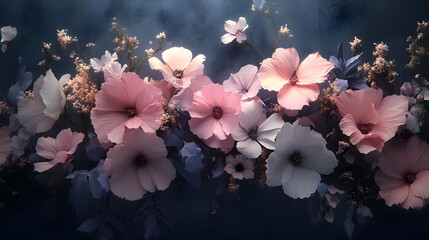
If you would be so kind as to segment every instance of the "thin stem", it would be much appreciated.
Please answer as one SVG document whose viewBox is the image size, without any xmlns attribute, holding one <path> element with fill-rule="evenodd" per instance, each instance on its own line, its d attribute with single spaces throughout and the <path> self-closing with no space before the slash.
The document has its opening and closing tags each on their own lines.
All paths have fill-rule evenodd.
<svg viewBox="0 0 429 240">
<path fill-rule="evenodd" d="M 259 57 L 264 60 L 265 59 L 261 53 L 255 48 L 253 47 L 251 43 L 247 40 L 245 40 L 242 42 L 243 44 L 248 46 L 252 49 L 257 53 Z"/>
</svg>

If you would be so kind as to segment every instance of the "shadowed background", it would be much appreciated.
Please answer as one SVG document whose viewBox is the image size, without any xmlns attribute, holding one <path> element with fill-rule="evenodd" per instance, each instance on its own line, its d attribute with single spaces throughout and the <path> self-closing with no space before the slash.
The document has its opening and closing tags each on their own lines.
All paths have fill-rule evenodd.
<svg viewBox="0 0 429 240">
<path fill-rule="evenodd" d="M 129 35 L 138 37 L 140 44 L 137 55 L 142 57 L 145 49 L 157 47 L 155 35 L 164 31 L 173 46 L 183 46 L 191 50 L 195 56 L 200 53 L 206 55 L 205 72 L 214 82 L 221 82 L 247 64 L 257 65 L 261 60 L 251 49 L 236 42 L 226 45 L 221 43 L 220 38 L 225 32 L 223 26 L 225 20 L 236 20 L 242 15 L 249 23 L 248 40 L 266 57 L 270 57 L 276 47 L 295 47 L 303 60 L 310 53 L 318 51 L 326 58 L 335 53 L 339 41 L 345 44 L 345 57 L 351 57 L 348 44 L 356 36 L 363 40 L 364 61 L 370 61 L 374 42 L 383 41 L 389 45 L 389 59 L 395 60 L 396 70 L 399 74 L 397 86 L 402 82 L 410 79 L 411 73 L 403 67 L 409 62 L 406 38 L 415 33 L 417 21 L 429 20 L 429 2 L 422 0 L 377 0 L 288 0 L 272 2 L 268 1 L 265 6 L 270 6 L 273 23 L 260 12 L 251 12 L 251 0 L 184 0 L 130 1 L 110 0 L 86 0 L 64 1 L 53 0 L 33 1 L 16 0 L 12 1 L 0 0 L 0 26 L 10 25 L 17 27 L 18 35 L 9 45 L 5 54 L 0 54 L 0 98 L 6 96 L 8 87 L 14 83 L 18 68 L 18 56 L 22 57 L 24 63 L 35 78 L 44 72 L 37 64 L 43 57 L 41 50 L 43 41 L 53 43 L 53 51 L 64 59 L 53 65 L 53 72 L 57 76 L 67 73 L 74 75 L 74 68 L 67 56 L 70 52 L 62 50 L 57 42 L 56 29 L 68 29 L 71 36 L 77 36 L 82 46 L 88 42 L 96 43 L 91 56 L 100 58 L 106 49 L 112 52 L 115 45 L 112 41 L 114 36 L 109 30 L 113 17 L 117 17 L 118 23 L 128 28 Z M 224 195 L 220 201 L 220 208 L 215 216 L 211 214 L 214 190 L 205 188 L 198 190 L 173 184 L 168 190 L 159 194 L 160 208 L 175 228 L 163 227 L 160 239 L 346 239 L 342 224 L 345 217 L 345 206 L 340 206 L 333 224 L 322 223 L 317 225 L 311 223 L 305 200 L 292 200 L 283 194 L 280 188 L 269 190 L 259 187 L 255 184 L 244 184 L 240 191 L 240 200 L 233 194 Z M 66 201 L 68 192 L 66 188 L 57 190 L 55 197 L 41 202 L 48 190 L 32 189 L 17 196 L 16 204 L 0 213 L 0 239 L 19 239 L 23 238 L 40 239 L 92 239 L 96 236 L 80 233 L 75 230 L 82 220 L 76 218 L 73 206 Z M 355 230 L 354 239 L 378 239 L 382 238 L 399 239 L 429 236 L 429 231 L 425 225 L 429 216 L 428 210 L 412 211 L 385 207 L 383 200 L 369 204 L 374 215 L 365 228 Z M 151 70 L 146 63 L 138 73 L 141 77 L 148 76 L 160 79 L 162 74 Z M 286 23 L 294 36 L 283 41 L 278 34 L 278 29 Z M 128 239 L 134 239 L 140 228 L 127 221 Z M 126 214 L 135 214 L 129 209 L 115 209 L 120 219 L 127 219 Z M 121 199 L 113 198 L 113 204 L 126 206 Z M 120 54 L 120 63 L 126 62 Z M 155 45 L 149 46 L 148 41 L 153 41 Z"/>
</svg>

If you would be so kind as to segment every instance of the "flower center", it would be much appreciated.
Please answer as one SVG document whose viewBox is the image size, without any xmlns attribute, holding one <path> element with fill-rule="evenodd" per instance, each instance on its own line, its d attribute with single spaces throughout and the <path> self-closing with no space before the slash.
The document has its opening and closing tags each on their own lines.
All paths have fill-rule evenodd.
<svg viewBox="0 0 429 240">
<path fill-rule="evenodd" d="M 358 126 L 357 126 L 361 133 L 364 134 L 368 134 L 371 130 L 372 128 L 370 124 L 358 124 Z"/>
<path fill-rule="evenodd" d="M 137 112 L 135 107 L 126 107 L 125 110 L 126 114 L 131 118 L 135 117 L 136 115 L 137 117 Z"/>
<path fill-rule="evenodd" d="M 302 158 L 303 159 L 301 154 L 299 153 L 301 152 L 296 151 L 294 152 L 293 153 L 289 155 L 289 160 L 292 164 L 296 166 L 297 165 L 298 165 L 302 162 Z"/>
<path fill-rule="evenodd" d="M 183 70 L 179 70 L 177 69 L 173 71 L 173 74 L 175 78 L 177 78 L 181 79 L 183 77 L 184 71 Z"/>
<path fill-rule="evenodd" d="M 145 165 L 147 161 L 146 160 L 142 154 L 140 154 L 135 158 L 135 162 L 138 167 L 141 167 Z"/>
<path fill-rule="evenodd" d="M 248 89 L 243 88 L 241 92 L 243 94 L 244 94 L 248 93 Z"/>
<path fill-rule="evenodd" d="M 237 30 L 235 36 L 236 36 L 240 35 L 242 31 L 241 30 Z"/>
<path fill-rule="evenodd" d="M 258 127 L 255 127 L 254 129 L 249 132 L 249 136 L 252 140 L 256 140 L 257 138 L 257 133 Z"/>
<path fill-rule="evenodd" d="M 235 167 L 236 172 L 243 172 L 244 171 L 244 167 L 242 163 L 238 163 Z"/>
<path fill-rule="evenodd" d="M 215 119 L 220 119 L 222 116 L 223 112 L 221 107 L 215 106 L 213 109 L 213 114 Z"/>
<path fill-rule="evenodd" d="M 416 178 L 414 174 L 409 173 L 405 175 L 405 182 L 408 184 L 412 184 L 415 180 Z"/>
<path fill-rule="evenodd" d="M 298 81 L 298 79 L 296 75 L 296 71 L 295 71 L 290 78 L 290 80 L 289 80 L 292 85 L 295 85 Z"/>
</svg>

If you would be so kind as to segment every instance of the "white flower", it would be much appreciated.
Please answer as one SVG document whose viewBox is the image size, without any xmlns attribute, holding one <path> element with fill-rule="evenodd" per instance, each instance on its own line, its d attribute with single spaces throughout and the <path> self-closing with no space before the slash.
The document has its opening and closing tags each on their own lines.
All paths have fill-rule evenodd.
<svg viewBox="0 0 429 240">
<path fill-rule="evenodd" d="M 326 148 L 326 141 L 320 134 L 307 127 L 300 126 L 296 120 L 293 124 L 285 123 L 282 128 L 277 137 L 276 142 L 277 147 L 267 160 L 267 167 L 266 174 L 267 178 L 266 183 L 269 186 L 278 186 L 282 185 L 285 194 L 293 198 L 307 198 L 316 191 L 317 187 L 321 180 L 320 174 L 328 174 L 332 173 L 338 162 L 334 154 Z"/>
<path fill-rule="evenodd" d="M 239 127 L 231 134 L 234 140 L 238 141 L 236 146 L 238 151 L 248 158 L 256 158 L 261 154 L 262 150 L 260 144 L 266 148 L 272 150 L 275 148 L 275 139 L 277 135 L 284 123 L 282 118 L 278 113 L 273 114 L 267 119 L 263 112 L 261 103 L 255 100 L 242 103 L 242 107 Z"/>
<path fill-rule="evenodd" d="M 247 179 L 251 179 L 255 176 L 254 175 L 253 169 L 254 171 L 253 161 L 248 159 L 242 155 L 238 155 L 234 157 L 230 155 L 226 158 L 226 165 L 224 169 L 227 173 L 231 174 L 234 178 L 241 180 L 244 178 Z"/>
<path fill-rule="evenodd" d="M 8 26 L 6 26 L 1 28 L 1 42 L 0 40 L 1 49 L 3 53 L 6 51 L 7 47 L 7 43 L 11 41 L 16 37 L 17 33 L 17 29 L 14 27 Z"/>
<path fill-rule="evenodd" d="M 58 81 L 51 70 L 47 70 L 46 76 L 41 75 L 34 84 L 33 90 L 34 98 L 29 98 L 23 97 L 18 100 L 18 117 L 19 121 L 26 129 L 28 131 L 32 133 L 38 133 L 45 132 L 51 129 L 51 128 L 58 119 L 64 107 L 66 100 L 63 89 L 63 87 L 70 79 L 70 74 L 63 75 Z"/>
<path fill-rule="evenodd" d="M 99 72 L 102 71 L 104 72 L 105 80 L 107 81 L 111 79 L 112 78 L 120 78 L 125 69 L 126 69 L 127 65 L 125 63 L 122 67 L 119 62 L 117 62 L 118 57 L 116 52 L 112 54 L 108 51 L 106 50 L 104 55 L 102 56 L 100 60 L 96 58 L 94 58 L 90 59 L 90 61 L 91 65 L 95 72 Z"/>
<path fill-rule="evenodd" d="M 223 84 L 224 90 L 227 91 L 239 94 L 242 96 L 241 100 L 249 100 L 255 97 L 261 88 L 261 85 L 257 75 L 258 68 L 255 66 L 250 64 L 243 67 L 236 73 L 231 75 L 229 79 L 224 81 Z"/>
<path fill-rule="evenodd" d="M 241 43 L 247 39 L 247 35 L 243 32 L 248 28 L 248 26 L 244 17 L 240 17 L 238 21 L 239 22 L 237 22 L 230 20 L 225 21 L 224 27 L 227 34 L 226 34 L 221 37 L 221 41 L 225 44 L 227 44 L 231 42 L 236 38 L 238 43 Z"/>
</svg>

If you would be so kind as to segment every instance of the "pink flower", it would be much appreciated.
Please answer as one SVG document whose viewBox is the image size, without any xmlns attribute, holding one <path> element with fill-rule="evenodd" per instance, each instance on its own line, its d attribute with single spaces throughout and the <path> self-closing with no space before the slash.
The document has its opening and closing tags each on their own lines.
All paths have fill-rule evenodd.
<svg viewBox="0 0 429 240">
<path fill-rule="evenodd" d="M 48 159 L 52 159 L 52 161 L 46 162 L 39 162 L 34 164 L 35 171 L 40 172 L 46 171 L 50 169 L 59 163 L 63 163 L 68 164 L 73 160 L 73 155 L 76 150 L 77 146 L 83 141 L 84 134 L 75 132 L 72 132 L 70 128 L 63 130 L 58 134 L 56 138 L 46 137 L 40 137 L 37 142 L 36 149 L 38 155 Z"/>
<path fill-rule="evenodd" d="M 230 92 L 225 92 L 222 86 L 218 84 L 208 84 L 199 91 L 194 94 L 193 98 L 193 102 L 189 110 L 191 118 L 189 124 L 191 131 L 203 140 L 209 146 L 215 148 L 231 148 L 234 142 L 229 134 L 238 127 L 241 106 L 240 101 L 241 96 Z"/>
<path fill-rule="evenodd" d="M 238 73 L 232 74 L 229 79 L 224 81 L 223 84 L 225 91 L 234 92 L 232 93 L 240 94 L 242 100 L 248 100 L 254 98 L 258 93 L 261 88 L 260 82 L 257 76 L 258 68 L 255 66 L 250 64 L 241 68 Z"/>
<path fill-rule="evenodd" d="M 247 179 L 251 179 L 255 176 L 254 175 L 253 169 L 254 171 L 253 161 L 248 159 L 242 155 L 237 155 L 234 157 L 230 155 L 226 157 L 226 165 L 224 169 L 227 173 L 231 174 L 234 178 L 241 180 L 244 178 Z"/>
<path fill-rule="evenodd" d="M 176 172 L 171 162 L 166 158 L 167 154 L 167 150 L 162 139 L 151 133 L 146 133 L 139 129 L 132 129 L 125 137 L 124 144 L 117 145 L 108 151 L 106 160 L 102 168 L 102 172 L 110 176 L 110 183 L 111 191 L 117 196 L 131 201 L 141 199 L 146 192 L 154 192 L 157 190 L 164 190 L 169 186 L 171 181 L 175 178 Z"/>
<path fill-rule="evenodd" d="M 182 47 L 173 47 L 166 50 L 162 53 L 162 58 L 166 64 L 163 64 L 158 58 L 154 57 L 150 58 L 149 62 L 151 69 L 161 71 L 163 75 L 165 80 L 171 83 L 174 87 L 179 88 L 185 88 L 189 86 L 192 79 L 199 75 L 203 74 L 204 67 L 203 63 L 205 60 L 205 56 L 201 54 L 192 59 L 192 52 L 189 50 Z"/>
<path fill-rule="evenodd" d="M 259 70 L 258 76 L 262 87 L 270 91 L 278 91 L 278 101 L 281 106 L 290 110 L 301 110 L 303 106 L 307 105 L 311 102 L 316 100 L 319 94 L 319 88 L 317 83 L 323 83 L 326 79 L 330 70 L 334 68 L 333 64 L 325 59 L 318 53 L 311 54 L 299 65 L 299 57 L 295 48 L 290 48 L 286 49 L 282 48 L 277 48 L 272 57 L 264 60 Z"/>
<path fill-rule="evenodd" d="M 382 152 L 378 163 L 380 170 L 376 172 L 375 181 L 380 188 L 379 195 L 383 198 L 388 206 L 395 204 L 399 204 L 406 209 L 412 208 L 419 209 L 423 207 L 425 203 L 425 199 L 429 198 L 429 145 L 422 141 L 418 137 L 414 136 L 407 141 L 402 139 L 393 139 L 387 143 Z"/>
<path fill-rule="evenodd" d="M 12 142 L 10 136 L 10 131 L 9 127 L 5 126 L 4 126 L 0 128 L 0 166 L 4 164 L 11 153 L 12 151 Z"/>
<path fill-rule="evenodd" d="M 235 39 L 236 39 L 238 43 L 241 43 L 247 39 L 247 35 L 243 32 L 248 28 L 248 26 L 244 17 L 240 17 L 238 21 L 239 22 L 237 22 L 230 20 L 225 21 L 224 28 L 227 33 L 221 37 L 221 41 L 225 44 L 227 44 L 231 42 Z"/>
<path fill-rule="evenodd" d="M 171 100 L 175 102 L 177 107 L 181 109 L 183 111 L 188 111 L 193 101 L 193 94 L 198 91 L 203 87 L 209 84 L 213 84 L 213 83 L 210 78 L 204 75 L 198 75 L 193 80 L 192 78 L 190 86 L 179 91 L 176 95 L 171 98 Z"/>
<path fill-rule="evenodd" d="M 162 91 L 150 84 L 147 84 L 134 73 L 124 73 L 121 80 L 114 80 L 103 83 L 100 90 L 95 97 L 95 107 L 91 112 L 91 120 L 100 143 L 106 143 L 111 142 L 118 143 L 122 143 L 126 129 L 132 129 L 141 128 L 146 132 L 154 132 L 159 128 L 160 124 L 159 120 L 162 116 L 164 112 L 162 107 L 159 103 L 162 99 Z"/>
<path fill-rule="evenodd" d="M 406 120 L 406 115 L 408 108 L 408 99 L 404 96 L 393 95 L 383 98 L 383 91 L 380 89 L 366 88 L 356 91 L 349 90 L 340 94 L 337 102 L 337 106 L 342 118 L 339 125 L 344 134 L 350 137 L 350 142 L 356 146 L 360 152 L 366 154 L 374 150 L 381 151 L 385 142 L 392 138 L 395 134 L 399 126 L 404 124 Z"/>
</svg>

